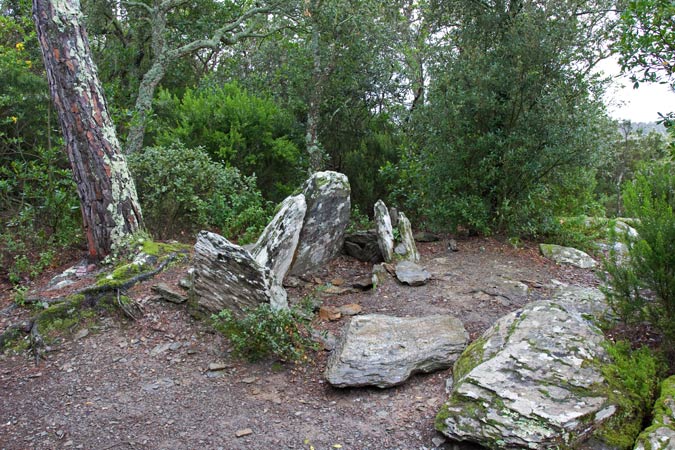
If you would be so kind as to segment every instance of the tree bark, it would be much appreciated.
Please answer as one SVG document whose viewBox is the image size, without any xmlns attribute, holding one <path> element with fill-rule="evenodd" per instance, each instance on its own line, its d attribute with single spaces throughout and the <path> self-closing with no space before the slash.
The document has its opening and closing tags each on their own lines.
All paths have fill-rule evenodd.
<svg viewBox="0 0 675 450">
<path fill-rule="evenodd" d="M 138 202 L 134 183 L 126 164 L 107 105 L 92 56 L 86 32 L 82 24 L 79 0 L 33 0 L 33 14 L 54 104 L 57 110 L 81 204 L 85 233 L 87 238 L 90 260 L 100 260 L 120 246 L 124 238 L 143 228 L 141 209 Z"/>
</svg>

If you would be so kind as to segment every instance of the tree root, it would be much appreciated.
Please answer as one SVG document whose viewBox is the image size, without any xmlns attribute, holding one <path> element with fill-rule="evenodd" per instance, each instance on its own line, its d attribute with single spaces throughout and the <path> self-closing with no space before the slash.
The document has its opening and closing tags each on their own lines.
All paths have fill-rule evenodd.
<svg viewBox="0 0 675 450">
<path fill-rule="evenodd" d="M 125 316 L 133 320 L 137 320 L 141 318 L 144 312 L 142 306 L 132 299 L 124 298 L 121 294 L 139 282 L 144 281 L 158 274 L 170 263 L 175 259 L 176 254 L 170 254 L 156 269 L 139 274 L 121 283 L 89 286 L 75 291 L 69 295 L 49 300 L 49 307 L 39 312 L 29 320 L 16 324 L 10 325 L 0 336 L 0 351 L 4 348 L 7 343 L 18 338 L 23 334 L 29 334 L 32 352 L 35 359 L 35 364 L 38 365 L 44 344 L 44 340 L 39 329 L 41 324 L 55 318 L 66 318 L 72 309 L 92 308 L 98 305 L 102 298 L 106 298 L 107 302 L 120 309 Z"/>
</svg>

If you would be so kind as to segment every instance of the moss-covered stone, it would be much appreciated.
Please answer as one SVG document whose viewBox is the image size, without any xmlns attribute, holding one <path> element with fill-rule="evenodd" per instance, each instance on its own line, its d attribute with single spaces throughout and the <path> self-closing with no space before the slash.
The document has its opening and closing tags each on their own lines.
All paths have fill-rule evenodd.
<svg viewBox="0 0 675 450">
<path fill-rule="evenodd" d="M 635 449 L 638 450 L 666 450 L 675 447 L 675 376 L 671 376 L 661 383 L 660 394 L 653 408 L 653 423 L 641 433 L 637 439 Z"/>
</svg>

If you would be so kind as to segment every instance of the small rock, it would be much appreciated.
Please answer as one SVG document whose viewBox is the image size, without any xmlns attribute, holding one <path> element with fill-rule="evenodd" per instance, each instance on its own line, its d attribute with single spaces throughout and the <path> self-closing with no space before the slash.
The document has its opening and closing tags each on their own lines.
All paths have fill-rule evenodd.
<svg viewBox="0 0 675 450">
<path fill-rule="evenodd" d="M 246 429 L 237 430 L 234 435 L 238 438 L 244 437 L 249 435 L 253 434 L 253 433 L 252 429 L 248 428 L 244 428 Z"/>
<path fill-rule="evenodd" d="M 362 312 L 362 308 L 360 305 L 352 303 L 353 304 L 350 304 L 344 305 L 338 308 L 338 310 L 341 315 L 348 316 L 353 316 L 358 314 Z"/>
<path fill-rule="evenodd" d="M 448 250 L 450 250 L 452 252 L 456 252 L 459 250 L 458 247 L 457 243 L 455 239 L 450 239 L 448 242 Z"/>
<path fill-rule="evenodd" d="M 150 353 L 151 356 L 156 356 L 165 352 L 171 348 L 172 343 L 170 342 L 167 343 L 159 344 L 152 349 Z"/>
<path fill-rule="evenodd" d="M 191 289 L 192 283 L 190 279 L 186 277 L 187 278 L 181 278 L 178 283 L 179 287 L 180 287 L 187 290 Z"/>
<path fill-rule="evenodd" d="M 169 348 L 171 351 L 175 351 L 181 348 L 182 344 L 179 342 L 173 342 L 169 347 Z"/>
<path fill-rule="evenodd" d="M 354 280 L 351 284 L 352 287 L 356 289 L 364 291 L 372 289 L 373 285 L 373 281 L 372 276 L 365 275 L 358 278 Z"/>
<path fill-rule="evenodd" d="M 433 439 L 432 437 L 432 442 L 435 447 L 439 447 L 445 443 L 446 441 L 446 439 L 441 437 L 434 437 Z"/>
<path fill-rule="evenodd" d="M 178 292 L 174 291 L 171 287 L 164 283 L 160 283 L 151 287 L 152 291 L 160 295 L 162 299 L 169 302 L 177 304 L 183 303 L 187 301 L 187 297 Z"/>
<path fill-rule="evenodd" d="M 89 330 L 86 328 L 82 328 L 74 337 L 74 339 L 77 340 L 81 339 L 85 337 L 89 334 Z"/>
<path fill-rule="evenodd" d="M 340 278 L 336 278 L 331 280 L 331 284 L 334 286 L 341 286 L 345 283 L 344 279 Z"/>
<path fill-rule="evenodd" d="M 242 383 L 247 384 L 251 384 L 257 381 L 257 377 L 253 376 L 249 377 L 248 377 L 241 380 Z"/>
<path fill-rule="evenodd" d="M 319 310 L 319 317 L 321 320 L 336 321 L 341 318 L 341 313 L 337 308 L 329 306 L 321 306 Z"/>
<path fill-rule="evenodd" d="M 221 371 L 229 367 L 230 366 L 224 363 L 210 363 L 208 367 L 208 370 L 211 371 Z"/>
<path fill-rule="evenodd" d="M 312 328 L 311 333 L 313 339 L 321 344 L 326 351 L 332 351 L 335 347 L 336 342 L 336 338 L 334 334 L 329 331 L 323 330 L 325 331 L 320 331 Z"/>
<path fill-rule="evenodd" d="M 320 292 L 325 295 L 341 295 L 343 294 L 352 292 L 352 289 L 348 287 L 334 286 L 330 286 Z"/>
<path fill-rule="evenodd" d="M 397 264 L 395 270 L 396 276 L 399 281 L 410 286 L 421 286 L 427 283 L 431 277 L 430 273 L 420 266 L 413 262 L 405 260 L 407 261 L 402 261 Z"/>
</svg>

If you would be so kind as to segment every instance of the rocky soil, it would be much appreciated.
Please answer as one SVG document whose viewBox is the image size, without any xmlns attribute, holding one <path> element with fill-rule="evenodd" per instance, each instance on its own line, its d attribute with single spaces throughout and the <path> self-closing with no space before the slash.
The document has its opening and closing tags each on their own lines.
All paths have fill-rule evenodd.
<svg viewBox="0 0 675 450">
<path fill-rule="evenodd" d="M 446 396 L 446 381 L 451 375 L 451 369 L 426 375 L 417 375 L 401 386 L 386 389 L 372 388 L 336 389 L 327 384 L 323 377 L 328 351 L 317 351 L 306 365 L 283 364 L 273 360 L 251 363 L 230 358 L 227 342 L 207 325 L 190 318 L 185 307 L 156 300 L 149 287 L 161 281 L 176 286 L 186 267 L 175 267 L 132 289 L 129 294 L 144 305 L 145 316 L 133 322 L 114 314 L 104 315 L 78 325 L 52 344 L 37 366 L 29 353 L 0 355 L 0 449 L 44 449 L 67 448 L 102 449 L 410 449 L 455 448 L 434 430 L 434 418 Z M 545 299 L 559 282 L 591 287 L 598 284 L 594 271 L 556 265 L 541 257 L 533 244 L 519 250 L 493 239 L 473 238 L 458 241 L 458 252 L 450 252 L 446 241 L 420 245 L 421 263 L 433 276 L 425 287 L 403 286 L 390 277 L 374 291 L 338 293 L 353 280 L 371 273 L 372 265 L 342 256 L 314 276 L 288 289 L 291 302 L 313 293 L 327 307 L 358 303 L 364 312 L 401 316 L 419 316 L 440 313 L 456 315 L 463 323 L 473 340 L 503 315 L 533 300 Z M 31 314 L 26 308 L 8 308 L 13 300 L 5 287 L 0 305 L 0 330 Z M 314 322 L 315 328 L 338 334 L 348 319 L 324 322 L 317 317 Z M 92 281 L 85 277 L 80 284 Z"/>
</svg>

